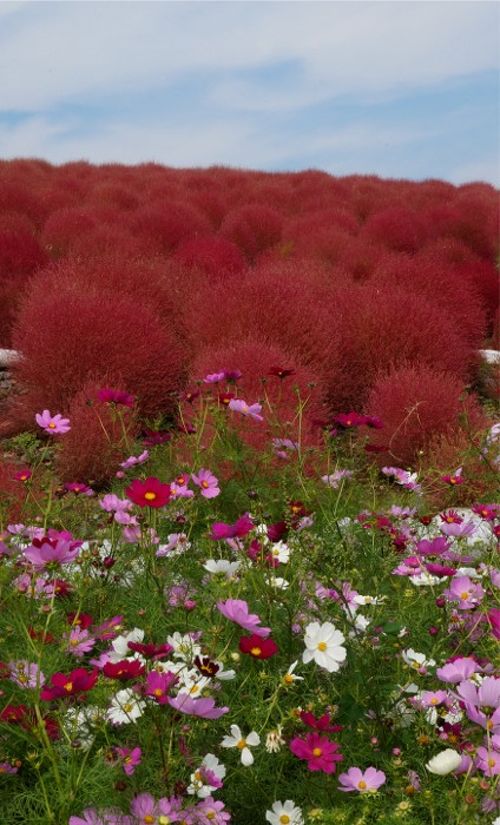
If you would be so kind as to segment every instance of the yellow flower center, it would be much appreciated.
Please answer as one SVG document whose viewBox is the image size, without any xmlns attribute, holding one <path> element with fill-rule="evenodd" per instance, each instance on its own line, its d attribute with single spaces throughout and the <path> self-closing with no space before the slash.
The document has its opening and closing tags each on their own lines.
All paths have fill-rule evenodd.
<svg viewBox="0 0 500 825">
<path fill-rule="evenodd" d="M 292 674 L 288 673 L 283 677 L 283 679 L 284 683 L 288 685 L 293 683 L 294 682 L 294 678 Z"/>
<path fill-rule="evenodd" d="M 436 705 L 439 704 L 439 700 L 435 697 L 434 697 L 430 700 L 430 704 L 432 705 Z"/>
<path fill-rule="evenodd" d="M 261 648 L 257 647 L 252 647 L 250 651 L 251 654 L 255 656 L 259 656 L 261 653 L 262 652 Z"/>
<path fill-rule="evenodd" d="M 216 812 L 214 811 L 207 811 L 209 812 L 205 812 L 205 817 L 209 820 L 214 820 L 216 816 Z"/>
<path fill-rule="evenodd" d="M 464 601 L 468 599 L 470 594 L 469 593 L 468 591 L 465 591 L 460 594 L 460 599 Z"/>
<path fill-rule="evenodd" d="M 48 428 L 53 429 L 57 428 L 56 427 L 56 424 L 54 422 L 50 422 L 48 425 Z"/>
<path fill-rule="evenodd" d="M 246 740 L 243 738 L 237 742 L 236 747 L 241 750 L 246 747 Z"/>
<path fill-rule="evenodd" d="M 365 790 L 367 786 L 367 784 L 364 780 L 360 780 L 358 783 L 357 787 L 361 790 Z"/>
<path fill-rule="evenodd" d="M 151 823 L 155 823 L 156 819 L 154 816 L 150 815 L 144 815 L 143 822 L 148 824 L 146 825 L 151 825 Z"/>
<path fill-rule="evenodd" d="M 205 489 L 207 489 L 209 487 L 209 483 L 205 480 L 203 480 L 201 486 Z"/>
<path fill-rule="evenodd" d="M 317 644 L 317 650 L 323 652 L 327 650 L 327 646 L 326 642 L 322 641 Z"/>
<path fill-rule="evenodd" d="M 286 814 L 282 814 L 279 819 L 279 821 L 280 825 L 289 825 L 289 824 L 291 821 L 290 817 Z"/>
<path fill-rule="evenodd" d="M 170 817 L 166 816 L 167 815 L 163 815 L 159 817 L 158 822 L 159 825 L 170 825 L 171 821 Z"/>
<path fill-rule="evenodd" d="M 153 691 L 153 694 L 158 697 L 162 696 L 163 692 L 164 691 L 160 688 L 158 688 Z"/>
<path fill-rule="evenodd" d="M 155 500 L 157 496 L 155 492 L 151 491 L 149 491 L 145 493 L 144 498 L 149 501 Z"/>
<path fill-rule="evenodd" d="M 127 703 L 123 705 L 123 711 L 128 714 L 129 713 L 133 710 L 133 704 L 129 703 Z"/>
<path fill-rule="evenodd" d="M 491 758 L 487 760 L 487 763 L 489 767 L 494 767 L 496 763 L 495 759 Z"/>
<path fill-rule="evenodd" d="M 64 688 L 68 693 L 72 691 L 73 687 L 73 683 L 72 682 L 68 682 L 64 684 Z"/>
<path fill-rule="evenodd" d="M 318 747 L 315 747 L 312 752 L 313 756 L 317 757 L 321 756 L 322 752 L 322 749 Z"/>
</svg>

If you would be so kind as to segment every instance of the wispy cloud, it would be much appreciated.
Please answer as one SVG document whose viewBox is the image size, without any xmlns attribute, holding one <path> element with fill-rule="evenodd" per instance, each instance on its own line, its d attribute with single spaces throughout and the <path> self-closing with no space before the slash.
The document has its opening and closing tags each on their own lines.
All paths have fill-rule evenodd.
<svg viewBox="0 0 500 825">
<path fill-rule="evenodd" d="M 454 169 L 483 169 L 492 175 L 496 143 L 493 72 L 498 69 L 496 23 L 500 14 L 496 4 L 485 2 L 145 2 L 77 2 L 0 3 L 0 149 L 2 156 L 34 155 L 58 162 L 81 156 L 97 161 L 137 162 L 150 158 L 174 165 L 229 164 L 268 168 L 342 165 L 351 171 L 372 164 L 369 171 L 390 170 L 386 157 L 381 164 L 384 147 L 401 150 L 406 147 L 455 144 L 455 157 L 444 158 L 443 176 L 455 174 Z M 455 140 L 436 110 L 436 92 L 451 95 L 444 107 L 455 126 Z M 420 173 L 408 152 L 407 176 Z M 474 119 L 452 114 L 462 106 L 467 113 L 474 109 Z M 486 89 L 489 97 L 477 106 L 479 89 Z M 473 122 L 478 139 L 472 139 L 468 122 Z M 397 174 L 405 164 L 401 153 L 397 160 Z"/>
</svg>

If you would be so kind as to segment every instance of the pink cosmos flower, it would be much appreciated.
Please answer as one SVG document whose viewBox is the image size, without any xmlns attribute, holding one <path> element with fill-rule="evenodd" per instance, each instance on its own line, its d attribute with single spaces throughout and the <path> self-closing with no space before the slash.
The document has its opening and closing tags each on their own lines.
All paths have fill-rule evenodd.
<svg viewBox="0 0 500 825">
<path fill-rule="evenodd" d="M 15 774 L 18 772 L 19 768 L 7 762 L 0 762 L 0 775 L 5 774 Z"/>
<path fill-rule="evenodd" d="M 95 494 L 91 487 L 83 483 L 76 482 L 64 483 L 64 488 L 66 491 L 75 493 L 77 495 L 82 495 L 91 496 Z"/>
<path fill-rule="evenodd" d="M 339 791 L 349 792 L 356 791 L 362 793 L 375 792 L 386 782 L 386 776 L 383 771 L 380 771 L 371 766 L 363 772 L 357 767 L 352 767 L 345 773 L 339 775 L 339 781 L 343 787 L 339 786 Z"/>
<path fill-rule="evenodd" d="M 57 540 L 45 538 L 40 540 L 34 539 L 32 544 L 23 550 L 23 554 L 35 568 L 43 568 L 50 564 L 57 564 L 62 565 L 73 561 L 78 554 L 82 542 L 62 539 Z"/>
<path fill-rule="evenodd" d="M 127 512 L 132 506 L 132 502 L 128 499 L 121 499 L 114 494 L 107 494 L 99 501 L 99 505 L 107 512 L 112 512 L 116 513 L 123 512 Z"/>
<path fill-rule="evenodd" d="M 14 479 L 17 480 L 25 482 L 29 480 L 31 478 L 32 474 L 32 473 L 30 469 L 26 468 L 27 469 L 21 470 L 19 471 L 14 474 Z"/>
<path fill-rule="evenodd" d="M 338 489 L 343 478 L 347 479 L 352 478 L 354 472 L 346 469 L 340 469 L 329 475 L 322 476 L 321 479 L 325 484 L 329 486 L 333 489 Z"/>
<path fill-rule="evenodd" d="M 51 435 L 64 434 L 71 430 L 69 418 L 65 418 L 59 413 L 52 416 L 49 410 L 45 409 L 42 413 L 37 413 L 35 416 L 36 423 L 47 433 Z"/>
<path fill-rule="evenodd" d="M 192 474 L 191 477 L 193 482 L 200 488 L 202 496 L 208 499 L 216 497 L 220 494 L 220 489 L 218 485 L 218 479 L 212 474 L 210 470 L 202 468 L 198 472 L 198 474 Z"/>
<path fill-rule="evenodd" d="M 336 753 L 340 744 L 331 741 L 327 738 L 313 732 L 307 735 L 305 739 L 297 737 L 293 738 L 289 745 L 291 752 L 299 758 L 307 761 L 307 766 L 310 771 L 321 771 L 328 774 L 334 773 L 336 769 L 336 762 L 342 761 L 343 757 L 340 753 Z"/>
<path fill-rule="evenodd" d="M 449 601 L 456 603 L 459 610 L 470 610 L 475 608 L 481 601 L 485 594 L 484 590 L 480 584 L 476 584 L 467 576 L 455 576 L 448 589 L 442 593 Z"/>
<path fill-rule="evenodd" d="M 500 640 L 500 608 L 493 608 L 486 613 L 487 620 L 491 628 L 491 633 L 496 639 Z"/>
<path fill-rule="evenodd" d="M 236 538 L 241 538 L 245 536 L 253 529 L 254 525 L 248 513 L 246 513 L 233 524 L 228 524 L 220 522 L 214 523 L 211 528 L 211 533 L 210 537 L 214 540 L 224 540 Z"/>
<path fill-rule="evenodd" d="M 461 484 L 465 481 L 462 475 L 463 469 L 464 468 L 460 467 L 452 474 L 446 475 L 440 478 L 442 481 L 452 486 L 456 486 Z"/>
<path fill-rule="evenodd" d="M 63 638 L 67 641 L 66 650 L 77 658 L 83 658 L 84 654 L 92 650 L 96 642 L 95 638 L 90 635 L 89 631 L 78 626 L 75 626 L 68 634 L 65 634 Z"/>
<path fill-rule="evenodd" d="M 415 552 L 424 556 L 439 556 L 448 550 L 450 546 L 445 537 L 441 536 L 430 540 L 426 539 L 417 542 L 415 548 Z"/>
<path fill-rule="evenodd" d="M 265 627 L 259 627 L 261 620 L 258 615 L 249 613 L 249 607 L 246 601 L 237 599 L 229 599 L 224 602 L 223 601 L 217 602 L 217 610 L 228 619 L 234 622 L 248 631 L 265 639 L 271 632 L 271 628 Z"/>
<path fill-rule="evenodd" d="M 451 662 L 446 663 L 443 667 L 437 668 L 436 673 L 437 677 L 442 681 L 448 683 L 457 683 L 468 679 L 476 672 L 480 669 L 475 660 L 469 657 L 460 657 Z"/>
<path fill-rule="evenodd" d="M 151 697 L 159 704 L 166 704 L 168 700 L 168 692 L 172 686 L 178 681 L 178 677 L 169 671 L 162 673 L 153 670 L 148 673 L 144 694 Z"/>
<path fill-rule="evenodd" d="M 85 809 L 82 814 L 82 816 L 71 816 L 69 820 L 69 825 L 132 825 L 132 819 L 129 817 L 113 811 L 105 811 L 99 812 L 94 809 Z"/>
<path fill-rule="evenodd" d="M 187 482 L 184 484 L 179 484 L 177 478 L 175 482 L 171 482 L 170 487 L 171 495 L 173 499 L 182 498 L 194 498 L 194 492 L 187 487 Z"/>
<path fill-rule="evenodd" d="M 185 714 L 212 720 L 217 719 L 229 711 L 229 707 L 216 707 L 214 698 L 203 698 L 193 699 L 189 693 L 181 692 L 175 698 L 167 697 L 168 704 L 176 710 Z"/>
<path fill-rule="evenodd" d="M 260 414 L 262 410 L 262 405 L 256 403 L 249 405 L 242 399 L 231 399 L 228 406 L 233 411 L 238 412 L 247 417 L 249 417 L 257 421 L 263 421 L 264 419 Z"/>
<path fill-rule="evenodd" d="M 196 821 L 200 825 L 223 825 L 231 821 L 231 816 L 228 812 L 224 810 L 225 806 L 224 802 L 215 800 L 211 795 L 197 804 L 195 813 Z"/>
<path fill-rule="evenodd" d="M 417 473 L 411 473 L 401 468 L 385 466 L 386 467 L 382 467 L 382 473 L 388 476 L 392 476 L 398 484 L 402 485 L 406 489 L 410 491 L 417 492 L 421 492 L 421 485 L 417 483 Z"/>
<path fill-rule="evenodd" d="M 125 470 L 126 470 L 132 467 L 140 465 L 146 462 L 149 458 L 149 450 L 145 450 L 138 456 L 131 456 L 124 461 L 119 464 Z"/>
<path fill-rule="evenodd" d="M 444 703 L 448 699 L 448 694 L 446 691 L 438 690 L 436 691 L 423 691 L 420 698 L 423 707 L 434 707 Z"/>
<path fill-rule="evenodd" d="M 475 766 L 487 776 L 491 777 L 500 774 L 500 752 L 493 750 L 489 750 L 485 747 L 478 747 L 476 753 Z"/>
<path fill-rule="evenodd" d="M 138 822 L 143 823 L 156 823 L 159 812 L 158 803 L 150 793 L 141 793 L 132 800 L 130 808 L 131 813 L 136 817 Z"/>
<path fill-rule="evenodd" d="M 8 663 L 9 677 L 15 684 L 24 689 L 33 689 L 42 686 L 45 682 L 45 677 L 36 663 L 31 663 L 25 660 L 13 661 Z"/>
<path fill-rule="evenodd" d="M 142 751 L 140 747 L 136 747 L 132 749 L 117 747 L 114 749 L 114 753 L 121 762 L 124 773 L 128 776 L 132 776 L 135 771 L 135 768 L 141 763 L 142 757 Z"/>
</svg>

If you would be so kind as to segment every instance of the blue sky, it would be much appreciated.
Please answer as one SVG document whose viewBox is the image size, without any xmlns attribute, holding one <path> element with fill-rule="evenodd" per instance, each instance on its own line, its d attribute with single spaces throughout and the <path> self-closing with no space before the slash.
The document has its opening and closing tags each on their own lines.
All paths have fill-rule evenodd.
<svg viewBox="0 0 500 825">
<path fill-rule="evenodd" d="M 57 163 L 84 158 L 97 163 L 154 161 L 181 167 L 220 164 L 279 171 L 318 167 L 334 174 L 371 173 L 386 177 L 443 178 L 458 183 L 479 179 L 500 185 L 499 50 L 500 8 L 496 2 L 354 2 L 237 2 L 70 2 L 0 2 L 0 157 L 41 157 Z"/>
</svg>

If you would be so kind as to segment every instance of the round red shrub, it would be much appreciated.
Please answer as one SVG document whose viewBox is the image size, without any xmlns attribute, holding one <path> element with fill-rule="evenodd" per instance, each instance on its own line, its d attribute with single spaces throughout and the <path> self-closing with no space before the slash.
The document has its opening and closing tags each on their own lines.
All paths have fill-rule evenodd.
<svg viewBox="0 0 500 825">
<path fill-rule="evenodd" d="M 4 277 L 13 275 L 20 276 L 27 276 L 37 269 L 45 265 L 48 261 L 48 256 L 31 232 L 23 230 L 0 229 L 0 280 Z"/>
<path fill-rule="evenodd" d="M 282 232 L 283 218 L 279 212 L 263 204 L 250 204 L 237 207 L 228 212 L 222 223 L 220 231 L 223 236 L 237 245 L 245 254 L 249 260 L 253 260 L 261 252 L 279 242 Z"/>
<path fill-rule="evenodd" d="M 384 425 L 383 429 L 371 431 L 370 443 L 387 447 L 386 453 L 377 454 L 377 459 L 383 464 L 389 461 L 403 467 L 420 462 L 420 452 L 426 450 L 432 439 L 441 434 L 452 433 L 457 427 L 461 417 L 468 418 L 473 428 L 483 419 L 476 401 L 466 394 L 464 385 L 457 377 L 424 364 L 406 364 L 378 377 L 366 401 L 365 409 L 367 413 L 380 417 Z"/>
<path fill-rule="evenodd" d="M 76 481 L 99 485 L 113 477 L 120 468 L 118 464 L 131 454 L 134 438 L 138 432 L 137 416 L 134 410 L 124 406 L 115 406 L 98 401 L 98 392 L 104 385 L 119 389 L 112 376 L 107 376 L 101 381 L 89 381 L 70 401 L 66 411 L 71 423 L 71 430 L 60 439 L 56 462 L 56 469 L 61 480 L 69 482 Z"/>
<path fill-rule="evenodd" d="M 367 238 L 374 240 L 387 248 L 395 251 L 413 253 L 421 246 L 427 236 L 427 226 L 425 221 L 418 213 L 398 206 L 394 206 L 372 214 L 365 223 L 360 233 L 360 239 Z"/>
<path fill-rule="evenodd" d="M 399 287 L 425 297 L 442 310 L 450 319 L 454 320 L 457 332 L 462 333 L 471 347 L 481 347 L 487 328 L 486 314 L 481 295 L 473 282 L 461 268 L 439 265 L 426 261 L 421 261 L 419 257 L 400 254 L 390 254 L 379 260 L 370 282 L 386 291 Z"/>
<path fill-rule="evenodd" d="M 188 204 L 168 200 L 141 206 L 130 215 L 130 226 L 132 230 L 148 242 L 151 254 L 157 253 L 168 254 L 182 242 L 199 235 L 207 235 L 210 231 L 210 224 L 208 219 L 197 210 Z"/>
<path fill-rule="evenodd" d="M 95 215 L 90 208 L 72 207 L 67 207 L 52 213 L 45 222 L 42 234 L 42 241 L 52 257 L 58 258 L 67 254 L 73 241 L 77 240 L 81 234 L 94 228 L 97 224 Z"/>
<path fill-rule="evenodd" d="M 13 370 L 15 377 L 28 393 L 24 397 L 32 412 L 46 407 L 54 411 L 65 409 L 71 397 L 76 394 L 89 379 L 112 374 L 127 391 L 137 396 L 140 412 L 147 417 L 176 408 L 173 395 L 182 385 L 186 370 L 184 347 L 174 332 L 164 325 L 149 306 L 140 304 L 133 295 L 102 293 L 94 289 L 83 292 L 78 288 L 55 285 L 42 296 L 38 294 L 29 295 L 22 303 L 13 337 L 14 345 L 24 356 Z"/>
<path fill-rule="evenodd" d="M 212 278 L 223 277 L 233 275 L 243 271 L 248 264 L 238 246 L 222 237 L 211 236 L 202 238 L 195 238 L 182 243 L 173 255 L 173 259 L 186 268 L 200 270 Z"/>
<path fill-rule="evenodd" d="M 377 374 L 381 371 L 408 361 L 413 361 L 450 372 L 463 379 L 471 372 L 473 352 L 465 337 L 443 310 L 424 297 L 400 287 L 381 288 L 368 283 L 333 292 L 327 307 L 336 336 L 336 359 L 328 373 L 328 399 L 333 410 L 358 409 L 365 401 Z"/>
</svg>

